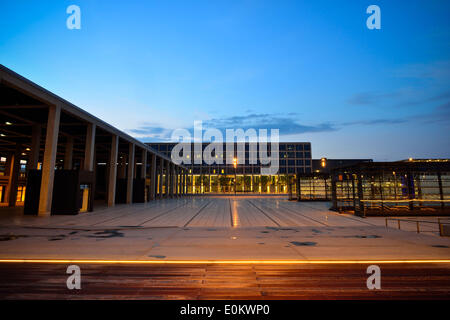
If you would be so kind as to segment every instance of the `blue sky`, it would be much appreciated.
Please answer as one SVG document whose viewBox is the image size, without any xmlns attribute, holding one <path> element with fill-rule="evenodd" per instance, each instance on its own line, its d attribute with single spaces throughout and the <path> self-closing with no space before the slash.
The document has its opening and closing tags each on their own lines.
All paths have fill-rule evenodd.
<svg viewBox="0 0 450 320">
<path fill-rule="evenodd" d="M 10 1 L 0 0 L 0 63 L 143 141 L 165 141 L 175 128 L 192 128 L 194 120 L 203 120 L 205 124 L 221 128 L 279 128 L 282 141 L 312 141 L 313 157 L 344 158 L 360 157 L 381 160 L 396 160 L 411 157 L 450 157 L 450 42 L 449 1 L 184 1 Z M 366 7 L 376 3 L 381 9 L 381 30 L 369 30 L 366 26 Z M 66 29 L 66 9 L 71 3 L 81 7 L 81 30 Z"/>
</svg>

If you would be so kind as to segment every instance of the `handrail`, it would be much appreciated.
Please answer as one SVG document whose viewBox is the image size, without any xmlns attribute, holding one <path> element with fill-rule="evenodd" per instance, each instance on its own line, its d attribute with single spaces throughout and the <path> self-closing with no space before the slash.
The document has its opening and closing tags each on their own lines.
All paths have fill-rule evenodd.
<svg viewBox="0 0 450 320">
<path fill-rule="evenodd" d="M 387 229 L 388 227 L 388 220 L 397 221 L 399 231 L 400 229 L 401 231 L 401 221 L 406 222 L 412 223 L 416 223 L 416 227 L 417 233 L 421 233 L 420 224 L 421 223 L 438 224 L 439 232 L 440 236 L 443 236 L 442 227 L 442 225 L 450 225 L 450 221 L 446 222 L 442 222 L 440 217 L 437 222 L 433 221 L 415 220 L 405 219 L 391 218 L 387 217 L 386 219 L 385 217 L 385 224 Z M 423 231 L 422 229 L 422 232 L 435 232 L 433 231 Z M 446 219 L 450 219 L 450 218 L 443 218 Z"/>
</svg>

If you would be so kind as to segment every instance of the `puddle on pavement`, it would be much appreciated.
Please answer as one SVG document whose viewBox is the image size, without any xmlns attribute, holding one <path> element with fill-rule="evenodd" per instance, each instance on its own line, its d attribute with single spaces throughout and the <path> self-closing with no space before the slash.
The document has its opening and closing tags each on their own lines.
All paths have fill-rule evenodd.
<svg viewBox="0 0 450 320">
<path fill-rule="evenodd" d="M 290 243 L 296 246 L 314 246 L 318 243 L 314 242 L 305 242 L 291 241 Z"/>
</svg>

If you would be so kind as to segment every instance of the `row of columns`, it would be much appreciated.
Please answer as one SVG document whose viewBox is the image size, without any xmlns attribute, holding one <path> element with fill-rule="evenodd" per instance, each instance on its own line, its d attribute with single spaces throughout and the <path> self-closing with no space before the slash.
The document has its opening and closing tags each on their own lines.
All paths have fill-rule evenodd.
<svg viewBox="0 0 450 320">
<path fill-rule="evenodd" d="M 150 167 L 150 184 L 148 187 L 147 200 L 153 200 L 157 198 L 170 197 L 176 197 L 186 194 L 186 170 L 175 165 L 168 160 L 161 158 L 159 160 L 159 167 L 157 164 L 158 156 L 155 154 L 151 154 Z M 118 136 L 113 136 L 112 138 L 109 164 L 109 179 L 107 197 L 108 206 L 113 206 L 115 203 L 116 181 L 117 173 L 118 147 Z M 126 203 L 133 203 L 133 181 L 135 174 L 135 151 L 135 145 L 130 142 L 128 156 L 127 187 L 127 192 Z M 146 149 L 142 151 L 140 178 L 147 179 L 147 169 L 148 157 Z M 123 162 L 121 169 L 126 168 Z M 123 171 L 121 177 L 125 175 Z M 123 157 L 122 161 L 126 161 Z"/>
<path fill-rule="evenodd" d="M 38 213 L 42 216 L 50 215 L 51 210 L 56 159 L 61 111 L 61 106 L 57 105 L 49 107 L 45 143 L 44 155 L 42 165 L 42 176 L 40 190 L 39 208 Z M 186 194 L 185 176 L 186 170 L 177 166 L 166 159 L 159 158 L 159 168 L 157 168 L 158 155 L 150 153 L 150 182 L 147 200 L 152 200 L 163 197 L 174 197 Z M 128 168 L 126 176 L 127 186 L 126 203 L 133 203 L 133 182 L 135 175 L 135 155 L 136 147 L 135 143 L 129 143 L 128 154 L 128 159 L 121 159 L 122 163 L 118 167 L 119 141 L 119 136 L 112 134 L 108 165 L 107 200 L 107 206 L 114 206 L 116 197 L 116 185 L 117 177 L 125 178 L 125 161 L 128 161 Z M 89 123 L 87 127 L 83 170 L 93 171 L 95 162 L 95 147 L 96 125 Z M 28 169 L 37 169 L 39 154 L 41 127 L 37 124 L 33 129 L 32 146 L 28 165 Z M 72 170 L 72 159 L 74 142 L 72 137 L 68 137 L 65 146 L 64 169 Z M 147 179 L 147 150 L 142 149 L 140 179 Z M 165 191 L 163 195 L 163 180 L 165 184 Z M 16 193 L 11 192 L 11 200 Z M 11 186 L 18 185 L 11 181 Z M 18 162 L 14 160 L 13 165 Z"/>
</svg>

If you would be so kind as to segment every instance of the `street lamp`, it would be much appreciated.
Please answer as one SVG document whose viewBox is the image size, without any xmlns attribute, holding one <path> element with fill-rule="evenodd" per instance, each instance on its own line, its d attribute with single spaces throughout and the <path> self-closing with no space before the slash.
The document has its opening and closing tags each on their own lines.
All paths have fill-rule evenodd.
<svg viewBox="0 0 450 320">
<path fill-rule="evenodd" d="M 236 172 L 237 164 L 237 159 L 235 156 L 233 159 L 233 165 L 235 173 L 235 177 L 234 186 L 235 195 L 236 195 L 237 181 L 237 176 Z"/>
</svg>

